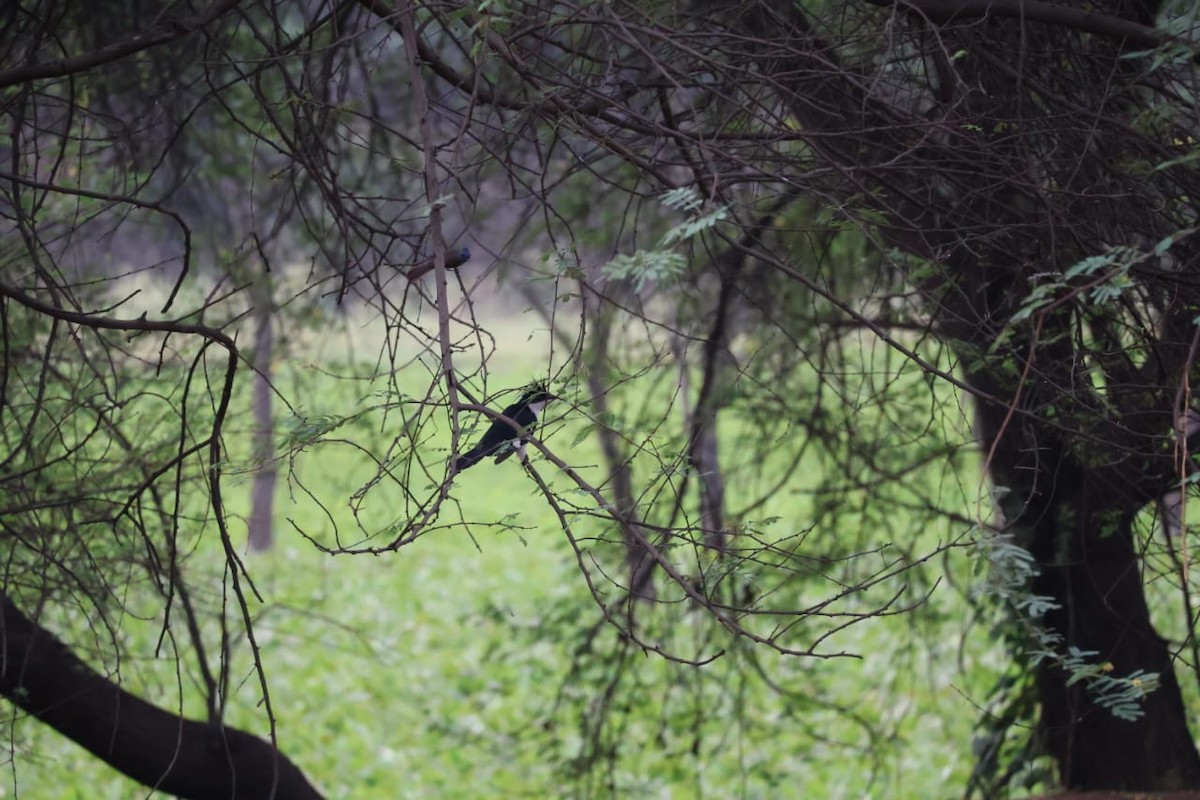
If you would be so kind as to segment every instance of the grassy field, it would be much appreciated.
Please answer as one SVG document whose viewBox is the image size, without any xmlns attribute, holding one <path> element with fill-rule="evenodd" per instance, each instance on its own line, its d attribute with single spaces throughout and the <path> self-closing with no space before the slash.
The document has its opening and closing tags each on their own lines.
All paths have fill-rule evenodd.
<svg viewBox="0 0 1200 800">
<path fill-rule="evenodd" d="M 356 518 L 348 501 L 375 469 L 353 448 L 332 443 L 307 448 L 295 459 L 296 476 L 318 496 L 316 501 L 285 482 L 279 487 L 275 550 L 244 555 L 264 603 L 251 602 L 282 747 L 331 798 L 550 798 L 554 797 L 707 798 L 842 797 L 959 797 L 971 766 L 971 728 L 1003 658 L 981 625 L 972 625 L 959 595 L 942 583 L 919 612 L 855 625 L 828 642 L 825 650 L 858 656 L 824 659 L 786 657 L 729 637 L 704 613 L 674 606 L 648 614 L 647 629 L 678 653 L 724 654 L 698 669 L 633 648 L 602 621 L 559 523 L 515 459 L 466 472 L 456 480 L 454 512 L 467 520 L 508 519 L 508 526 L 447 526 L 387 555 L 326 556 L 293 531 L 290 519 L 328 543 L 334 531 L 382 530 L 395 520 L 400 501 L 383 483 L 370 492 Z M 38 723 L 14 717 L 8 779 L 0 784 L 4 797 L 129 798 L 152 796 Z M 387 397 L 387 381 L 338 381 L 324 373 L 357 371 L 344 360 L 358 351 L 332 338 L 298 349 L 306 355 L 279 366 L 278 379 L 301 414 L 352 416 Z M 190 655 L 152 657 L 162 620 L 148 605 L 144 620 L 126 619 L 122 679 L 129 688 L 164 706 L 203 715 Z M 186 569 L 207 608 L 220 608 L 225 584 L 219 541 L 210 527 L 189 531 L 196 549 Z M 229 722 L 260 733 L 268 727 L 245 644 L 235 651 Z M 492 366 L 492 390 L 527 382 L 529 363 L 545 364 L 547 336 L 513 336 Z M 243 543 L 249 477 L 234 469 L 226 484 L 236 537 Z M 812 510 L 786 492 L 763 516 L 781 516 L 778 526 L 801 525 Z M 391 437 L 379 427 L 382 413 L 368 412 L 347 438 Z M 599 461 L 592 439 L 564 449 L 584 471 Z M 951 552 L 932 569 L 966 573 L 965 553 Z M 569 417 L 555 441 L 572 442 L 583 421 Z M 241 417 L 230 431 L 234 455 L 245 439 Z M 590 554 L 602 566 L 614 555 L 598 544 Z M 932 531 L 930 547 L 951 533 Z"/>
</svg>

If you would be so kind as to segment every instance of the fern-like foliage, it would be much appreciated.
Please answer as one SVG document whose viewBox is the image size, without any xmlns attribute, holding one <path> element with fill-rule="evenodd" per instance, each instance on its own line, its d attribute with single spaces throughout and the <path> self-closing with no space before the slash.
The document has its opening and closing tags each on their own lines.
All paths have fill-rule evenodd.
<svg viewBox="0 0 1200 800">
<path fill-rule="evenodd" d="M 1138 670 L 1123 676 L 1113 676 L 1114 667 L 1110 662 L 1094 660 L 1098 653 L 1066 645 L 1062 635 L 1046 626 L 1042 619 L 1046 613 L 1060 607 L 1052 598 L 1030 594 L 1027 586 L 1038 571 L 1033 556 L 1013 541 L 1011 535 L 997 535 L 984 539 L 981 545 L 985 557 L 980 561 L 991 567 L 986 591 L 1009 610 L 1018 626 L 1028 638 L 1027 651 L 1031 664 L 1035 666 L 1049 662 L 1068 672 L 1068 685 L 1083 683 L 1094 702 L 1118 718 L 1133 721 L 1145 715 L 1141 700 L 1160 685 L 1158 674 Z"/>
<path fill-rule="evenodd" d="M 1148 250 L 1123 245 L 1111 247 L 1104 253 L 1084 258 L 1060 274 L 1052 273 L 1044 281 L 1033 288 L 1020 307 L 1012 316 L 1012 322 L 1018 322 L 1028 318 L 1042 309 L 1074 293 L 1080 295 L 1093 304 L 1102 305 L 1117 299 L 1134 285 L 1130 272 L 1133 267 L 1143 262 L 1165 256 L 1174 244 L 1196 232 L 1195 227 L 1177 231 L 1161 240 Z"/>
<path fill-rule="evenodd" d="M 606 278 L 615 280 L 634 279 L 636 289 L 640 290 L 650 281 L 667 282 L 676 278 L 686 270 L 688 262 L 686 258 L 680 254 L 669 250 L 640 250 L 631 255 L 620 255 L 611 260 L 601 269 Z"/>
<path fill-rule="evenodd" d="M 691 186 L 671 190 L 660 196 L 660 200 L 666 208 L 685 212 L 686 218 L 663 235 L 655 249 L 639 250 L 631 255 L 619 255 L 602 267 L 602 274 L 611 280 L 632 279 L 636 287 L 639 291 L 650 281 L 661 283 L 670 282 L 684 273 L 689 260 L 682 254 L 673 249 L 719 224 L 729 217 L 728 208 L 723 206 L 701 214 L 705 201 Z"/>
</svg>

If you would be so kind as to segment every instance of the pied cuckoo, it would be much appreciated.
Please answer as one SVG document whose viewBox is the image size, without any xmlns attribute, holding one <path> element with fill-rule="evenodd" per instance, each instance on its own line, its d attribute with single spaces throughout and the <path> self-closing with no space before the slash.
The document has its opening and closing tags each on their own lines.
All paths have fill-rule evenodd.
<svg viewBox="0 0 1200 800">
<path fill-rule="evenodd" d="M 535 386 L 528 390 L 514 403 L 506 407 L 502 413 L 506 419 L 494 419 L 478 443 L 456 459 L 456 471 L 463 471 L 489 456 L 495 456 L 494 462 L 499 464 L 518 450 L 525 459 L 525 445 L 533 428 L 537 425 L 539 416 L 550 401 L 560 399 L 544 386 Z"/>
</svg>

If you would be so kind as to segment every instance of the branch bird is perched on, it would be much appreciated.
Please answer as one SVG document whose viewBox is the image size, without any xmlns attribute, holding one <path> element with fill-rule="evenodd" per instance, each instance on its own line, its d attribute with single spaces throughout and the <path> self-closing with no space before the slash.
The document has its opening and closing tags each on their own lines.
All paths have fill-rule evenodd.
<svg viewBox="0 0 1200 800">
<path fill-rule="evenodd" d="M 482 438 L 476 445 L 456 459 L 456 471 L 463 471 L 489 456 L 495 455 L 495 463 L 499 463 L 511 456 L 514 451 L 520 451 L 523 460 L 525 444 L 533 427 L 537 424 L 539 416 L 550 401 L 560 399 L 544 386 L 537 385 L 529 389 L 514 403 L 505 408 L 502 413 L 506 419 L 494 419 Z"/>
</svg>

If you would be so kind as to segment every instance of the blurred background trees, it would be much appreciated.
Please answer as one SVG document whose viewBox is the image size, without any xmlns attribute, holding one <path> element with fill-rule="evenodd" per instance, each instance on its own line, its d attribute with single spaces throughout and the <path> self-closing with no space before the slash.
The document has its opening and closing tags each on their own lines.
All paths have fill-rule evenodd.
<svg viewBox="0 0 1200 800">
<path fill-rule="evenodd" d="M 1200 767 L 1188 722 L 1198 685 L 1189 535 L 1165 536 L 1155 508 L 1193 483 L 1185 432 L 1197 346 L 1195 113 L 1191 4 L 1110 0 L 1084 13 L 1056 3 L 400 3 L 154 4 L 113 2 L 85 10 L 31 1 L 7 9 L 0 44 L 3 464 L 6 607 L 97 673 L 96 692 L 128 691 L 127 663 L 175 677 L 133 681 L 168 717 L 193 718 L 220 743 L 243 736 L 229 721 L 273 740 L 306 724 L 301 710 L 276 725 L 271 664 L 290 660 L 254 634 L 282 613 L 255 573 L 305 586 L 307 569 L 344 569 L 366 598 L 379 562 L 401 570 L 430 553 L 461 570 L 505 546 L 531 576 L 544 555 L 574 570 L 566 586 L 481 581 L 462 618 L 439 618 L 441 629 L 480 624 L 479 680 L 463 678 L 468 696 L 486 696 L 508 664 L 533 673 L 541 710 L 492 742 L 566 777 L 579 795 L 650 791 L 651 783 L 753 797 L 799 780 L 793 768 L 736 743 L 786 740 L 847 794 L 876 791 L 904 759 L 902 709 L 925 668 L 953 676 L 957 706 L 937 705 L 948 748 L 975 724 L 974 745 L 945 776 L 982 797 L 1050 785 L 1103 789 L 1196 788 Z M 450 466 L 520 385 L 546 379 L 564 398 L 530 447 L 535 457 L 456 476 Z M 353 625 L 320 589 L 304 613 L 357 631 L 359 658 L 431 599 Z M 210 746 L 224 774 L 308 782 L 260 742 L 248 764 Z M 3 694 L 36 717 L 64 696 L 38 698 L 6 667 Z M 341 567 L 299 567 L 246 557 L 246 542 L 318 564 L 330 553 Z M 170 761 L 131 766 L 107 759 L 148 785 L 145 769 L 188 783 Z M 472 740 L 474 713 L 437 719 L 451 739 Z M 450 573 L 429 586 L 452 601 L 465 586 Z M 315 782 L 332 790 L 369 783 L 323 772 Z M 386 650 L 417 659 L 423 645 L 390 640 Z M 527 617 L 505 610 L 520 591 L 535 605 Z M 29 646 L 5 663 L 35 663 Z M 432 272 L 402 274 L 431 258 Z"/>
</svg>

